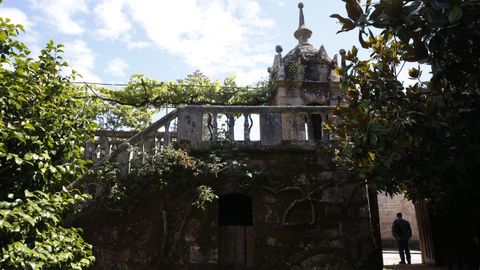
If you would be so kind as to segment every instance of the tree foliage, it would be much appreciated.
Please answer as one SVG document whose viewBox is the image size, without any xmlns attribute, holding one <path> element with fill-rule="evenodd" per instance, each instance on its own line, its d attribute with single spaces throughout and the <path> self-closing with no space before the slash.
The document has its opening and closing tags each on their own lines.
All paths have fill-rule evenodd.
<svg viewBox="0 0 480 270">
<path fill-rule="evenodd" d="M 480 62 L 471 55 L 480 55 L 479 41 L 480 9 L 479 1 L 382 1 L 371 6 L 368 0 L 360 16 L 349 17 L 359 28 L 360 36 L 364 35 L 369 27 L 382 28 L 381 36 L 375 37 L 370 34 L 367 40 L 361 39 L 361 44 L 372 51 L 370 60 L 358 60 L 356 47 L 346 55 L 351 64 L 340 71 L 345 75 L 341 86 L 347 91 L 349 99 L 347 108 L 339 109 L 341 120 L 340 136 L 344 139 L 344 153 L 365 176 L 379 187 L 392 193 L 406 190 L 410 198 L 429 197 L 433 200 L 446 201 L 465 192 L 470 193 L 472 188 L 477 186 L 477 170 L 480 160 L 476 158 L 479 144 L 479 102 Z M 420 69 L 411 69 L 408 74 L 419 81 L 415 84 L 405 88 L 398 79 L 399 68 L 403 61 L 414 61 L 429 63 L 432 68 L 431 81 L 423 82 L 419 80 Z M 348 1 L 346 6 L 357 10 L 361 6 L 355 1 Z"/>
<path fill-rule="evenodd" d="M 480 194 L 480 158 L 480 121 L 480 60 L 480 2 L 472 0 L 459 1 L 453 0 L 382 0 L 378 2 L 366 1 L 363 9 L 358 0 L 348 0 L 346 4 L 348 19 L 337 14 L 332 15 L 342 23 L 342 30 L 359 29 L 359 43 L 371 52 L 371 59 L 361 60 L 357 55 L 357 49 L 353 48 L 347 55 L 348 65 L 340 70 L 343 76 L 341 84 L 347 95 L 347 106 L 336 109 L 339 116 L 338 134 L 343 146 L 340 150 L 343 159 L 351 163 L 358 171 L 361 179 L 365 179 L 379 190 L 391 193 L 405 192 L 410 199 L 426 199 L 434 209 L 435 216 L 440 217 L 445 229 L 441 234 L 467 245 L 475 235 L 479 236 L 478 226 L 480 219 L 479 215 L 470 211 L 471 205 L 478 205 L 477 199 Z M 406 87 L 398 80 L 399 70 L 406 61 L 425 63 L 431 67 L 431 78 L 425 82 L 420 80 L 421 70 L 417 68 L 409 69 L 409 75 L 418 82 Z M 370 28 L 382 30 L 379 36 L 374 36 Z"/>
<path fill-rule="evenodd" d="M 6 199 L 7 193 L 22 194 L 25 189 L 55 190 L 64 181 L 78 177 L 85 169 L 85 162 L 82 158 L 82 146 L 89 137 L 94 126 L 91 120 L 91 113 L 81 100 L 75 98 L 77 91 L 69 82 L 70 78 L 62 75 L 62 69 L 68 65 L 61 59 L 62 45 L 55 45 L 51 40 L 41 52 L 37 61 L 29 56 L 30 52 L 27 47 L 16 39 L 17 35 L 22 28 L 13 26 L 2 19 L 0 23 L 0 42 L 2 46 L 0 50 L 0 190 L 0 199 Z"/>
<path fill-rule="evenodd" d="M 96 113 L 96 120 L 102 129 L 129 129 L 140 130 L 146 127 L 151 121 L 151 116 L 166 107 L 176 107 L 180 105 L 255 105 L 268 103 L 271 99 L 270 85 L 264 81 L 259 81 L 255 87 L 238 87 L 234 77 L 228 77 L 223 82 L 211 80 L 198 70 L 182 79 L 170 82 L 160 82 L 141 74 L 132 75 L 124 88 L 120 89 L 113 89 L 106 87 L 96 87 L 88 85 L 82 86 L 87 94 L 85 98 Z"/>
<path fill-rule="evenodd" d="M 16 199 L 12 196 L 12 202 L 0 202 L 0 243 L 2 247 L 0 262 L 2 269 L 84 269 L 91 265 L 94 259 L 90 245 L 84 242 L 80 235 L 80 229 L 74 228 L 68 228 L 61 226 L 65 218 L 69 217 L 78 209 L 78 205 L 86 200 L 89 196 L 72 195 L 69 191 L 65 191 L 50 194 L 39 191 L 30 192 L 26 191 L 22 199 Z"/>
<path fill-rule="evenodd" d="M 124 89 L 113 89 L 87 85 L 79 86 L 71 83 L 77 73 L 67 74 L 67 63 L 62 60 L 63 46 L 49 42 L 37 59 L 30 57 L 30 51 L 17 37 L 24 29 L 19 25 L 13 25 L 2 19 L 0 25 L 0 230 L 2 253 L 0 259 L 1 268 L 16 269 L 81 269 L 92 264 L 91 246 L 85 243 L 80 236 L 80 230 L 66 226 L 66 218 L 73 214 L 72 208 L 89 197 L 79 196 L 60 188 L 85 173 L 87 161 L 82 158 L 84 144 L 93 134 L 95 127 L 116 130 L 131 129 L 140 130 L 149 125 L 153 114 L 158 112 L 162 107 L 189 104 L 256 104 L 268 102 L 270 97 L 268 86 L 264 81 L 256 87 L 238 87 L 233 77 L 228 78 L 222 83 L 210 79 L 198 71 L 177 82 L 159 82 L 142 75 L 133 75 Z M 146 176 L 134 183 L 117 179 L 114 167 L 108 167 L 104 175 L 98 175 L 108 194 L 108 200 L 119 204 L 127 198 L 135 198 L 136 192 L 146 194 L 142 189 L 149 186 L 152 174 L 160 178 L 159 187 L 169 183 L 169 187 L 184 186 L 183 182 L 204 174 L 211 174 L 221 165 L 220 161 L 194 159 L 180 151 L 168 150 L 149 161 L 149 166 L 137 171 L 137 176 Z M 217 198 L 210 187 L 197 184 L 192 186 L 198 198 L 195 203 L 199 208 L 204 208 L 206 203 Z"/>
<path fill-rule="evenodd" d="M 235 162 L 228 163 L 222 160 L 216 155 L 212 153 L 207 156 L 199 157 L 190 156 L 185 150 L 168 148 L 163 151 L 152 154 L 146 153 L 133 148 L 133 168 L 129 175 L 121 175 L 117 164 L 107 162 L 98 167 L 92 172 L 97 186 L 96 201 L 98 206 L 110 209 L 129 209 L 141 207 L 152 198 L 165 191 L 190 194 L 196 199 L 191 203 L 200 208 L 204 209 L 206 205 L 218 197 L 210 186 L 218 177 L 219 173 L 227 169 L 234 170 L 241 168 L 237 173 L 241 176 L 249 173 L 245 165 Z"/>
<path fill-rule="evenodd" d="M 174 82 L 159 82 L 140 74 L 133 75 L 124 89 L 118 90 L 105 89 L 100 90 L 106 99 L 122 104 L 137 106 L 148 106 L 161 107 L 168 104 L 173 106 L 178 105 L 193 104 L 197 105 L 206 104 L 232 105 L 235 104 L 257 104 L 267 102 L 270 97 L 266 82 L 259 82 L 257 87 L 238 87 L 234 77 L 229 77 L 224 80 L 223 84 L 219 81 L 213 81 L 198 70 L 185 78 Z"/>
<path fill-rule="evenodd" d="M 19 25 L 11 25 L 7 19 L 0 18 L 0 244 L 1 248 L 0 261 L 0 269 L 81 269 L 91 265 L 94 259 L 91 255 L 91 246 L 84 242 L 80 234 L 80 230 L 66 226 L 65 220 L 77 204 L 84 201 L 88 196 L 74 195 L 60 187 L 81 175 L 86 169 L 85 162 L 82 158 L 82 146 L 86 141 L 94 127 L 91 112 L 82 100 L 75 97 L 82 94 L 68 82 L 73 77 L 62 75 L 67 64 L 61 59 L 62 46 L 49 42 L 36 59 L 31 58 L 29 49 L 17 39 L 23 28 Z"/>
</svg>

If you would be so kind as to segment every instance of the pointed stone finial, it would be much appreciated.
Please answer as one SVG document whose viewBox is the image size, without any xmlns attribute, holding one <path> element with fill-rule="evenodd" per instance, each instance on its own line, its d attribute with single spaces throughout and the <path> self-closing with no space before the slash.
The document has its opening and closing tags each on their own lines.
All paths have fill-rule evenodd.
<svg viewBox="0 0 480 270">
<path fill-rule="evenodd" d="M 304 28 L 305 24 L 305 23 L 303 11 L 304 4 L 301 2 L 299 2 L 298 5 L 299 11 L 300 9 L 299 22 L 299 29 L 303 26 Z"/>
<path fill-rule="evenodd" d="M 338 68 L 338 54 L 335 54 L 332 60 L 332 64 L 333 68 Z"/>
<path fill-rule="evenodd" d="M 281 45 L 276 45 L 275 50 L 277 54 L 274 59 L 274 61 L 272 67 L 268 68 L 268 72 L 270 73 L 270 81 L 284 80 L 285 78 L 285 68 L 283 62 L 282 53 L 283 49 Z"/>
<path fill-rule="evenodd" d="M 340 49 L 339 52 L 339 53 L 341 57 L 341 65 L 342 67 L 346 67 L 346 61 L 345 59 L 346 55 L 346 51 L 344 49 Z"/>
<path fill-rule="evenodd" d="M 312 31 L 308 29 L 305 25 L 305 22 L 303 10 L 304 5 L 301 1 L 298 5 L 299 11 L 299 26 L 297 30 L 296 30 L 294 34 L 295 38 L 299 41 L 299 45 L 300 44 L 308 43 L 308 39 L 312 36 Z"/>
<path fill-rule="evenodd" d="M 318 59 L 321 60 L 325 61 L 326 62 L 330 62 L 331 60 L 328 55 L 326 51 L 324 46 L 322 45 L 321 45 L 318 52 Z"/>
<path fill-rule="evenodd" d="M 282 53 L 283 49 L 281 45 L 277 45 L 275 48 L 276 52 L 280 54 Z"/>
</svg>

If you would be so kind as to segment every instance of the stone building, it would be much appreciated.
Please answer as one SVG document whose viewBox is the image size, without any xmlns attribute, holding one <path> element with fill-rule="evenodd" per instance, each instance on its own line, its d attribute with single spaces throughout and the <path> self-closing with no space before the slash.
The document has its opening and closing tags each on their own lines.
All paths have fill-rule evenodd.
<svg viewBox="0 0 480 270">
<path fill-rule="evenodd" d="M 340 101 L 338 79 L 332 72 L 337 65 L 337 55 L 330 59 L 322 45 L 319 50 L 307 41 L 313 33 L 306 27 L 303 12 L 303 4 L 299 4 L 300 14 L 298 30 L 293 33 L 299 44 L 283 57 L 281 47 L 277 46 L 273 66 L 269 69 L 274 99 L 272 106 L 186 106 L 177 108 L 145 130 L 131 137 L 127 141 L 149 151 L 159 151 L 168 145 L 186 148 L 193 156 L 205 156 L 214 148 L 224 160 L 240 160 L 256 171 L 268 172 L 267 177 L 251 188 L 242 184 L 236 171 L 226 172 L 221 180 L 209 182 L 220 198 L 204 211 L 193 207 L 190 200 L 193 195 L 182 190 L 174 192 L 159 192 L 143 206 L 141 210 L 124 212 L 97 210 L 84 215 L 77 222 L 84 227 L 87 240 L 94 245 L 94 251 L 97 258 L 95 269 L 290 269 L 294 270 L 329 269 L 381 269 L 381 247 L 369 214 L 376 203 L 364 184 L 357 181 L 349 171 L 335 165 L 328 147 L 331 139 L 328 131 L 324 129 L 322 123 L 333 120 L 330 110 Z M 87 150 L 88 156 L 96 162 L 103 155 L 110 159 L 116 159 L 122 172 L 127 176 L 132 165 L 127 150 L 111 151 L 114 141 L 109 134 L 99 138 Z M 260 131 L 260 141 L 249 140 L 253 114 L 258 116 Z M 234 125 L 243 118 L 244 123 L 243 139 L 235 138 Z M 226 133 L 221 137 L 217 121 L 222 116 L 228 119 Z M 176 131 L 169 128 L 174 118 L 178 122 Z M 166 131 L 160 137 L 156 135 L 160 127 Z"/>
<path fill-rule="evenodd" d="M 411 248 L 419 250 L 419 232 L 417 224 L 416 216 L 415 207 L 412 201 L 407 200 L 403 194 L 399 194 L 392 197 L 384 194 L 378 194 L 379 215 L 380 223 L 380 229 L 383 249 L 396 249 L 396 244 L 391 232 L 391 229 L 393 221 L 396 217 L 396 213 L 401 212 L 404 218 L 410 222 L 412 230 L 412 237 L 410 242 Z"/>
</svg>

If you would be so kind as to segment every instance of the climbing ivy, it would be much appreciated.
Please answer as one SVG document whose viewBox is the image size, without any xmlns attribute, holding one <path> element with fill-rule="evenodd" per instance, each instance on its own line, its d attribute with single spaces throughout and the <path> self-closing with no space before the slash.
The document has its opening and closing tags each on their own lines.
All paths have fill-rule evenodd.
<svg viewBox="0 0 480 270">
<path fill-rule="evenodd" d="M 216 178 L 219 172 L 223 170 L 227 164 L 219 159 L 216 155 L 212 154 L 204 158 L 195 158 L 189 155 L 185 150 L 179 149 L 168 148 L 163 151 L 153 154 L 142 153 L 134 149 L 132 165 L 139 164 L 143 165 L 134 167 L 129 175 L 121 175 L 116 163 L 106 162 L 93 171 L 95 181 L 102 192 L 98 194 L 96 200 L 104 206 L 114 208 L 126 208 L 137 207 L 148 201 L 152 196 L 156 195 L 160 192 L 169 190 L 174 192 L 189 191 L 197 194 L 198 199 L 194 202 L 199 208 L 204 208 L 206 203 L 213 201 L 216 197 L 212 189 L 204 184 L 209 180 Z"/>
<path fill-rule="evenodd" d="M 192 156 L 182 149 L 167 148 L 163 151 L 153 154 L 143 153 L 132 147 L 133 151 L 132 171 L 127 175 L 121 175 L 118 165 L 114 162 L 106 162 L 94 169 L 91 176 L 97 186 L 97 193 L 94 202 L 97 206 L 109 209 L 126 210 L 140 207 L 153 197 L 164 192 L 182 193 L 189 194 L 192 199 L 192 204 L 199 208 L 204 209 L 218 197 L 213 187 L 220 179 L 220 175 L 225 172 L 235 175 L 239 185 L 246 189 L 251 188 L 256 184 L 256 179 L 260 179 L 261 172 L 255 172 L 247 165 L 236 160 L 228 161 L 223 160 L 215 153 L 199 157 Z"/>
</svg>

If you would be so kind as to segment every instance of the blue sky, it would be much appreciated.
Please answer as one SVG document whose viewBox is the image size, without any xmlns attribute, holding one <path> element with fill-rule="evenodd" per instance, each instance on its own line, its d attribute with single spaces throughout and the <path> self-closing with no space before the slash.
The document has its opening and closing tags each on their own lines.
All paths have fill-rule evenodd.
<svg viewBox="0 0 480 270">
<path fill-rule="evenodd" d="M 278 43 L 284 47 L 284 55 L 297 44 L 293 34 L 298 26 L 298 1 L 288 0 L 98 0 L 5 0 L 0 7 L 0 16 L 12 18 L 14 22 L 23 24 L 27 31 L 21 38 L 36 54 L 50 38 L 65 45 L 65 58 L 73 68 L 83 74 L 83 81 L 113 83 L 124 83 L 133 73 L 143 73 L 160 81 L 170 81 L 182 78 L 198 69 L 214 79 L 221 79 L 234 74 L 240 85 L 246 85 L 268 76 L 267 69 L 272 63 L 275 53 L 275 47 Z M 353 44 L 358 44 L 356 31 L 346 33 L 336 34 L 340 27 L 329 15 L 333 13 L 345 14 L 344 2 L 339 0 L 304 0 L 306 24 L 314 33 L 309 42 L 317 48 L 323 44 L 331 57 L 342 48 L 349 49 Z"/>
</svg>

